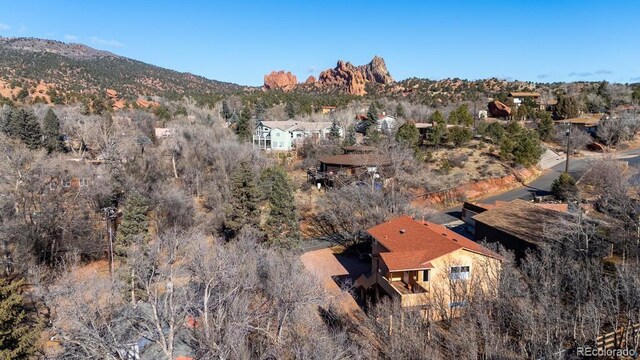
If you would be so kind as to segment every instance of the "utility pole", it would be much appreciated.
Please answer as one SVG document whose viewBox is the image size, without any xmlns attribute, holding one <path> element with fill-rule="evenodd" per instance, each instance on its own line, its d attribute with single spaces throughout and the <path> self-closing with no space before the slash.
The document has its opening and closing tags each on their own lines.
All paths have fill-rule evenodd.
<svg viewBox="0 0 640 360">
<path fill-rule="evenodd" d="M 569 167 L 570 145 L 571 135 L 571 124 L 572 123 L 568 122 L 568 126 L 565 134 L 566 134 L 567 139 L 566 158 L 565 169 L 565 173 L 567 173 L 568 175 Z"/>
<path fill-rule="evenodd" d="M 117 217 L 117 213 L 115 207 L 104 207 L 103 210 L 105 217 L 106 225 L 107 229 L 107 233 L 109 244 L 109 252 L 108 256 L 109 260 L 109 272 L 112 277 L 114 270 L 114 259 L 113 242 L 113 238 L 114 222 Z"/>
</svg>

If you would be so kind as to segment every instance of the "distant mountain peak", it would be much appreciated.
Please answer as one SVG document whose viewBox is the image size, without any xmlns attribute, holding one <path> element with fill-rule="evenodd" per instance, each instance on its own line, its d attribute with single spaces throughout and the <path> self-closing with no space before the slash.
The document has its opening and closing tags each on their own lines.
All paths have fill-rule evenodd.
<svg viewBox="0 0 640 360">
<path fill-rule="evenodd" d="M 88 60 L 103 57 L 109 57 L 120 58 L 119 56 L 107 51 L 95 49 L 84 44 L 72 43 L 67 43 L 60 41 L 34 38 L 14 37 L 0 37 L 0 46 L 16 50 L 36 52 L 41 52 L 52 53 L 79 60 Z"/>
</svg>

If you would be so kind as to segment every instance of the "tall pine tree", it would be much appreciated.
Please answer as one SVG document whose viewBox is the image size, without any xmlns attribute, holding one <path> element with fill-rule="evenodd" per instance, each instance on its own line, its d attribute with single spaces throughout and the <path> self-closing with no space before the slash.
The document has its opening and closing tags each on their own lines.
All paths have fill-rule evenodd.
<svg viewBox="0 0 640 360">
<path fill-rule="evenodd" d="M 375 104 L 371 103 L 368 110 L 367 115 L 365 126 L 365 132 L 372 126 L 376 126 L 377 128 L 379 114 L 378 116 L 378 110 Z"/>
<path fill-rule="evenodd" d="M 286 103 L 285 108 L 285 112 L 288 118 L 291 119 L 295 117 L 296 115 L 296 111 L 295 107 L 293 103 L 289 101 L 289 102 Z"/>
<path fill-rule="evenodd" d="M 232 187 L 231 192 L 232 198 L 226 210 L 226 219 L 223 225 L 223 230 L 227 239 L 233 239 L 244 226 L 258 226 L 260 213 L 259 208 L 260 197 L 256 185 L 254 173 L 250 165 L 246 162 L 242 162 L 238 168 L 232 175 Z"/>
<path fill-rule="evenodd" d="M 436 110 L 430 117 L 430 122 L 432 123 L 432 127 L 429 132 L 428 135 L 429 142 L 435 146 L 437 146 L 442 143 L 443 139 L 447 132 L 446 122 L 444 116 L 440 111 Z"/>
<path fill-rule="evenodd" d="M 356 144 L 356 135 L 355 131 L 354 126 L 350 126 L 347 131 L 343 143 L 344 146 L 352 146 Z"/>
<path fill-rule="evenodd" d="M 23 306 L 23 296 L 19 293 L 24 281 L 9 282 L 7 279 L 0 278 L 0 359 L 21 359 L 30 358 L 37 350 L 37 343 L 42 327 L 42 323 L 26 312 Z"/>
<path fill-rule="evenodd" d="M 3 117 L 2 122 L 2 131 L 10 137 L 18 138 L 19 134 L 19 120 L 18 122 L 17 112 L 14 108 L 10 107 L 6 112 Z"/>
<path fill-rule="evenodd" d="M 50 107 L 44 118 L 43 123 L 43 140 L 45 148 L 49 153 L 62 150 L 62 144 L 60 130 L 60 121 L 51 108 Z"/>
<path fill-rule="evenodd" d="M 126 256 L 129 246 L 140 240 L 144 241 L 148 240 L 148 222 L 147 213 L 149 209 L 147 199 L 137 191 L 133 191 L 129 196 L 125 204 L 123 212 L 122 220 L 117 229 L 115 248 L 116 254 L 120 256 Z"/>
<path fill-rule="evenodd" d="M 266 192 L 266 197 L 269 204 L 269 214 L 264 228 L 269 242 L 273 245 L 291 248 L 300 241 L 300 232 L 298 220 L 298 216 L 292 186 L 285 169 L 280 166 L 266 168 L 262 173 L 261 181 Z"/>
<path fill-rule="evenodd" d="M 28 110 L 20 109 L 17 114 L 16 118 L 18 130 L 18 137 L 31 149 L 36 149 L 42 146 L 42 131 L 38 120 L 33 112 Z"/>
<path fill-rule="evenodd" d="M 223 100 L 222 105 L 222 109 L 221 114 L 225 121 L 229 121 L 231 119 L 232 113 L 230 108 L 226 100 Z"/>
<path fill-rule="evenodd" d="M 248 142 L 251 138 L 252 132 L 250 128 L 251 111 L 248 105 L 243 108 L 243 109 L 236 125 L 236 133 L 240 141 Z"/>
<path fill-rule="evenodd" d="M 414 122 L 408 121 L 398 128 L 396 135 L 396 141 L 403 146 L 413 149 L 417 149 L 419 145 L 420 134 Z"/>
<path fill-rule="evenodd" d="M 331 140 L 336 140 L 340 138 L 341 136 L 341 130 L 337 122 L 338 121 L 334 119 L 328 135 Z"/>
</svg>

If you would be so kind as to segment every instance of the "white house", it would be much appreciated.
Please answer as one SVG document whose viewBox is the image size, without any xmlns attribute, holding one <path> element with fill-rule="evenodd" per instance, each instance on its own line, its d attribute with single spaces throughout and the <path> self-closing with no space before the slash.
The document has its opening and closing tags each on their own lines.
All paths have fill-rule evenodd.
<svg viewBox="0 0 640 360">
<path fill-rule="evenodd" d="M 385 114 L 384 114 L 379 117 L 379 118 L 377 122 L 378 124 L 378 130 L 383 131 L 389 131 L 393 129 L 395 127 L 396 123 L 396 119 L 392 117 Z"/>
<path fill-rule="evenodd" d="M 254 146 L 264 150 L 290 150 L 301 143 L 307 138 L 311 138 L 317 141 L 323 139 L 327 139 L 332 127 L 332 122 L 303 122 L 292 120 L 285 121 L 260 121 L 253 137 L 253 142 Z M 342 129 L 339 135 L 343 135 Z"/>
</svg>

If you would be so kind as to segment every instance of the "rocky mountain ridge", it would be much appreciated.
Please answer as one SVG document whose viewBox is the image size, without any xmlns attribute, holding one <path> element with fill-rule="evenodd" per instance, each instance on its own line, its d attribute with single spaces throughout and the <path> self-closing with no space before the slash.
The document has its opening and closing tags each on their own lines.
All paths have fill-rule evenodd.
<svg viewBox="0 0 640 360">
<path fill-rule="evenodd" d="M 118 92 L 122 99 L 136 99 L 142 96 L 181 96 L 185 94 L 219 94 L 246 90 L 248 87 L 209 79 L 189 73 L 184 73 L 160 67 L 99 50 L 80 44 L 66 43 L 58 41 L 32 38 L 12 38 L 0 37 L 0 81 L 10 84 L 12 89 L 26 88 L 30 93 L 35 92 L 38 84 L 47 83 L 49 89 L 55 89 L 59 94 L 86 93 L 105 94 L 106 89 L 112 89 Z"/>
<path fill-rule="evenodd" d="M 355 66 L 351 63 L 347 61 L 339 60 L 335 68 L 326 69 L 320 73 L 317 79 L 312 75 L 302 84 L 298 84 L 296 76 L 289 72 L 285 73 L 284 71 L 274 72 L 264 76 L 264 88 L 268 90 L 273 89 L 278 89 L 287 91 L 302 87 L 302 88 L 311 86 L 324 92 L 336 91 L 353 95 L 364 95 L 367 93 L 365 88 L 368 83 L 385 85 L 395 82 L 390 74 L 382 57 L 374 56 L 371 62 L 363 65 Z"/>
</svg>

